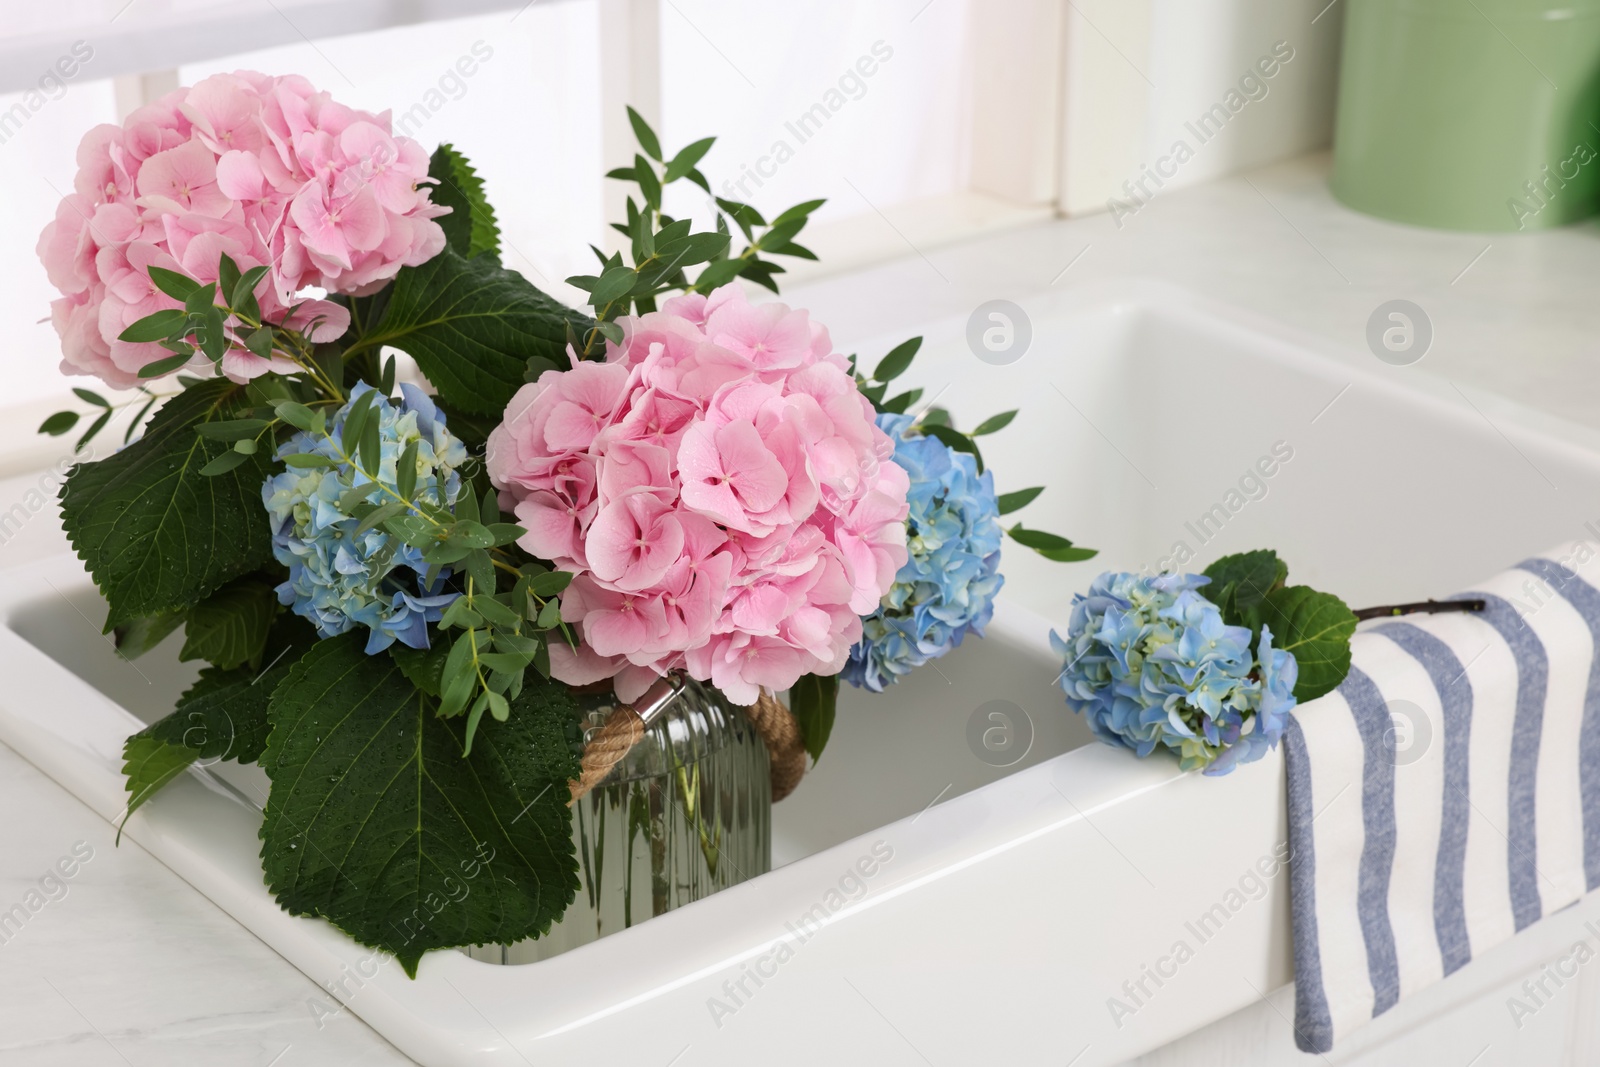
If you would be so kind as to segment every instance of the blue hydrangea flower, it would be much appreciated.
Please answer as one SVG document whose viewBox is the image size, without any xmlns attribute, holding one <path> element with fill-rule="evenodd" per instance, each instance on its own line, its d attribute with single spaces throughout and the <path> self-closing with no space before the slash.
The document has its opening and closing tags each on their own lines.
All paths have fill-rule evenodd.
<svg viewBox="0 0 1600 1067">
<path fill-rule="evenodd" d="M 424 583 L 428 567 L 417 548 L 405 544 L 378 527 L 357 533 L 360 522 L 340 508 L 345 491 L 369 483 L 373 490 L 361 499 L 380 504 L 397 498 L 383 491 L 397 492 L 396 464 L 412 441 L 418 441 L 416 498 L 449 509 L 462 489 L 459 469 L 467 459 L 466 446 L 447 431 L 445 417 L 426 394 L 410 384 L 401 384 L 401 400 L 377 399 L 372 416 L 380 424 L 381 458 L 375 482 L 353 464 L 343 461 L 337 444 L 350 406 L 348 402 L 329 420 L 328 436 L 299 432 L 279 446 L 278 458 L 297 453 L 316 453 L 337 461 L 334 467 L 291 468 L 266 480 L 261 494 L 272 520 L 274 556 L 290 569 L 289 579 L 276 587 L 280 601 L 313 623 L 323 638 L 342 634 L 358 624 L 371 630 L 365 652 L 374 655 L 397 641 L 418 649 L 429 647 L 428 627 L 459 594 L 443 590 L 450 570 L 442 569 L 431 586 Z M 363 382 L 351 390 L 351 402 L 373 390 Z"/>
<path fill-rule="evenodd" d="M 909 557 L 877 611 L 863 619 L 863 637 L 853 650 L 841 676 L 854 685 L 879 692 L 916 667 L 950 651 L 970 632 L 980 637 L 993 612 L 993 601 L 1004 580 L 997 572 L 1002 534 L 992 474 L 978 475 L 974 456 L 953 451 L 939 439 L 910 432 L 912 415 L 879 414 L 877 423 L 895 442 L 894 460 L 909 474 L 907 537 Z"/>
<path fill-rule="evenodd" d="M 1083 714 L 1101 741 L 1130 748 L 1143 758 L 1160 745 L 1179 752 L 1183 769 L 1204 768 L 1206 774 L 1224 774 L 1238 764 L 1257 760 L 1275 745 L 1287 725 L 1298 669 L 1293 654 L 1273 647 L 1271 629 L 1263 625 L 1255 654 L 1250 651 L 1250 629 L 1225 624 L 1217 607 L 1196 591 L 1211 582 L 1205 575 L 1143 575 L 1107 572 L 1096 579 L 1087 594 L 1076 596 L 1066 638 L 1051 632 L 1051 643 L 1066 664 L 1059 680 L 1070 709 Z"/>
</svg>

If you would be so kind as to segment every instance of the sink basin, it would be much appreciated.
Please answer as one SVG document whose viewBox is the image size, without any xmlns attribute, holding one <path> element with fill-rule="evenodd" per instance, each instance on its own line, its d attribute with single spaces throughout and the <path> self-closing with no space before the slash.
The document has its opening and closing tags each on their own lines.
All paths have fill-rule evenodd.
<svg viewBox="0 0 1600 1067">
<path fill-rule="evenodd" d="M 1008 367 L 979 362 L 965 346 L 965 321 L 933 323 L 909 379 L 968 426 L 1005 408 L 1023 408 L 1012 427 L 981 442 L 1004 491 L 1042 484 L 1049 488 L 1020 518 L 1105 551 L 1092 562 L 1060 566 L 1011 546 L 1002 565 L 1008 580 L 990 632 L 879 697 L 845 691 L 831 745 L 796 793 L 774 810 L 775 871 L 715 896 L 538 964 L 496 967 L 449 951 L 426 956 L 415 981 L 321 922 L 283 915 L 262 885 L 257 834 L 266 780 L 259 770 L 221 763 L 182 777 L 128 821 L 126 832 L 408 1054 L 426 1065 L 596 1062 L 813 1064 L 821 1061 L 1117 1064 L 1229 1015 L 1289 981 L 1288 886 L 1282 874 L 1251 880 L 1242 904 L 1205 928 L 1204 947 L 1139 1003 L 1137 1027 L 1106 1006 L 1209 912 L 1284 846 L 1283 773 L 1279 754 L 1213 780 L 1096 744 L 1061 702 L 1047 630 L 1065 622 L 1072 595 L 1102 569 L 1196 569 L 1227 552 L 1272 545 L 1291 563 L 1293 579 L 1339 593 L 1355 606 L 1449 593 L 1557 541 L 1585 536 L 1600 506 L 1600 439 L 1426 374 L 1316 345 L 1172 290 L 1123 286 L 1030 304 L 1032 350 Z M 0 649 L 11 672 L 0 698 L 0 737 L 109 819 L 123 810 L 120 750 L 126 735 L 166 711 L 193 675 L 170 644 L 129 665 L 93 634 L 105 612 L 79 563 L 68 553 L 0 582 Z"/>
</svg>

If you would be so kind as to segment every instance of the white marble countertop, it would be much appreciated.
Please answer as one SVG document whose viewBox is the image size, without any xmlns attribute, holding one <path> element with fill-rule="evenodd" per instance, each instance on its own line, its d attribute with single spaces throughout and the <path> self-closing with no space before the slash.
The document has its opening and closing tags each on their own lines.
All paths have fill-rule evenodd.
<svg viewBox="0 0 1600 1067">
<path fill-rule="evenodd" d="M 1589 223 L 1541 234 L 1488 236 L 1419 230 L 1362 217 L 1335 204 L 1326 187 L 1327 157 L 1311 156 L 1189 190 L 1163 194 L 1118 229 L 1108 216 L 1037 224 L 945 248 L 907 248 L 906 257 L 868 270 L 814 281 L 785 295 L 827 323 L 840 341 L 915 332 L 929 319 L 964 316 L 989 299 L 1028 301 L 1047 292 L 1130 278 L 1163 281 L 1232 304 L 1340 346 L 1352 360 L 1371 359 L 1364 342 L 1367 318 L 1379 304 L 1401 297 L 1423 306 L 1435 326 L 1434 346 L 1418 370 L 1450 378 L 1466 390 L 1499 394 L 1574 422 L 1600 428 L 1600 302 L 1590 292 L 1600 274 L 1600 226 Z M 114 848 L 114 830 L 11 750 L 0 745 L 0 914 L 37 892 L 50 899 L 17 931 L 0 925 L 0 1061 L 8 1065 L 193 1064 L 218 1067 L 410 1063 L 286 962 L 133 843 Z M 0 546 L 0 569 L 25 564 L 64 546 L 53 513 L 43 512 Z M 75 848 L 93 853 L 69 879 L 40 883 Z M 0 481 L 0 513 L 37 483 L 27 476 Z"/>
</svg>

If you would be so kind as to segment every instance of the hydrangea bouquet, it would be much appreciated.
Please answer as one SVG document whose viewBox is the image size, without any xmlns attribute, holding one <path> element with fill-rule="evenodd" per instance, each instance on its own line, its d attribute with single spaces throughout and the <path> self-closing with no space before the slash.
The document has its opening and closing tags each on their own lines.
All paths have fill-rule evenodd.
<svg viewBox="0 0 1600 1067">
<path fill-rule="evenodd" d="M 378 116 L 341 105 L 300 78 L 242 73 L 209 78 L 87 134 L 74 188 L 40 238 L 66 374 L 94 376 L 134 398 L 116 403 L 80 387 L 91 416 L 80 449 L 126 410 L 125 448 L 73 469 L 61 494 L 66 532 L 108 603 L 107 630 L 130 659 L 182 628 L 182 658 L 205 663 L 173 712 L 127 741 L 129 813 L 191 764 L 222 759 L 261 763 L 271 783 L 260 838 L 266 882 L 286 911 L 326 918 L 362 942 L 392 951 L 411 974 L 429 948 L 519 941 L 545 932 L 578 890 L 568 801 L 585 746 L 570 685 L 609 676 L 625 698 L 661 672 L 681 671 L 719 686 L 735 704 L 842 667 L 906 558 L 907 477 L 846 361 L 804 311 L 746 301 L 738 278 L 776 289 L 777 256 L 810 254 L 794 241 L 819 201 L 767 221 L 750 205 L 717 199 L 716 228 L 702 233 L 661 213 L 663 183 L 710 184 L 697 168 L 709 138 L 665 159 L 652 130 L 632 115 L 643 152 L 615 177 L 636 183 L 621 252 L 573 283 L 590 293 L 589 309 L 569 309 L 500 263 L 496 219 L 470 164 L 448 144 L 429 154 Z M 67 410 L 40 429 L 64 435 L 84 417 Z M 493 878 L 495 892 L 458 892 L 472 876 Z M 395 352 L 416 366 L 403 382 Z"/>
<path fill-rule="evenodd" d="M 130 408 L 123 449 L 72 469 L 62 492 L 65 531 L 108 603 L 107 629 L 130 659 L 183 628 L 182 658 L 206 663 L 173 712 L 127 740 L 129 814 L 197 761 L 259 762 L 271 782 L 261 833 L 265 881 L 288 912 L 324 917 L 364 943 L 393 951 L 410 974 L 429 948 L 515 942 L 547 931 L 579 888 L 567 801 L 594 779 L 573 689 L 601 681 L 632 702 L 672 674 L 701 680 L 770 723 L 777 691 L 791 692 L 788 757 L 819 754 L 831 725 L 838 677 L 876 692 L 984 629 L 991 615 L 1002 534 L 1058 560 L 1085 559 L 1094 552 L 999 518 L 1036 498 L 1039 488 L 998 496 L 975 440 L 1010 423 L 1010 411 L 964 434 L 915 390 L 886 396 L 921 342 L 901 344 L 866 378 L 804 309 L 748 301 L 739 278 L 777 291 L 775 256 L 812 257 L 796 240 L 819 200 L 766 219 L 752 206 L 716 197 L 713 231 L 663 213 L 663 187 L 682 180 L 711 192 L 698 167 L 710 138 L 667 157 L 649 126 L 629 111 L 642 152 L 610 177 L 632 183 L 622 249 L 569 283 L 589 294 L 588 310 L 567 308 L 500 263 L 496 219 L 472 166 L 449 144 L 429 155 L 380 116 L 344 107 L 300 78 L 241 73 L 206 78 L 85 137 L 75 187 L 40 238 L 66 374 L 94 376 L 134 398 L 119 404 L 77 388 L 93 416 L 79 449 Z M 458 893 L 461 873 L 487 870 L 492 855 L 496 893 Z M 40 428 L 65 435 L 84 417 L 65 410 Z M 415 380 L 401 382 L 396 352 L 409 357 Z"/>
</svg>

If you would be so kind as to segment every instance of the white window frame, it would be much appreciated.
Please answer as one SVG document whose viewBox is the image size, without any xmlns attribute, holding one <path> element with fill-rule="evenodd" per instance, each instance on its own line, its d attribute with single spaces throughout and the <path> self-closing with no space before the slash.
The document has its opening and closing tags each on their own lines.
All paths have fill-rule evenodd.
<svg viewBox="0 0 1600 1067">
<path fill-rule="evenodd" d="M 969 0 L 967 64 L 977 75 L 969 82 L 971 128 L 968 188 L 949 195 L 874 208 L 865 225 L 860 218 L 814 224 L 806 240 L 820 261 L 788 263 L 790 284 L 909 255 L 1004 228 L 1053 217 L 1062 206 L 1063 182 L 1071 157 L 1065 137 L 1072 98 L 1066 74 L 1075 39 L 1073 8 L 1091 0 Z M 560 0 L 240 0 L 197 11 L 173 12 L 150 0 L 106 0 L 108 23 L 92 27 L 96 74 L 112 78 L 119 118 L 177 87 L 179 66 L 238 53 L 245 41 L 251 50 L 331 37 L 524 8 Z M 664 0 L 598 0 L 602 49 L 600 78 L 604 170 L 630 163 L 636 147 L 623 105 L 632 105 L 655 127 L 662 125 L 661 27 Z M 88 26 L 0 39 L 0 93 L 29 88 L 33 71 L 45 68 L 77 39 L 92 36 Z M 63 441 L 30 435 L 0 459 L 0 475 L 34 469 L 60 457 Z M 60 397 L 12 409 L 9 424 L 31 427 L 68 401 L 70 382 L 63 380 Z M 604 181 L 603 171 L 605 222 L 622 216 L 622 183 Z"/>
</svg>

